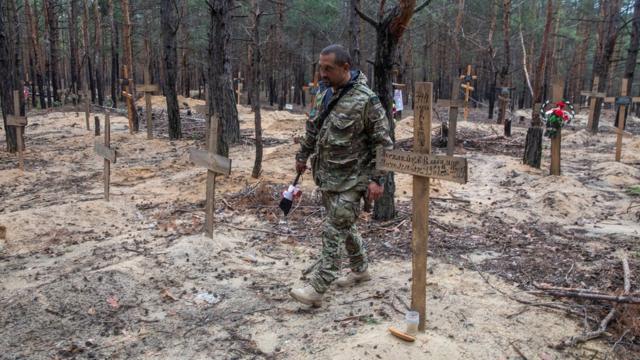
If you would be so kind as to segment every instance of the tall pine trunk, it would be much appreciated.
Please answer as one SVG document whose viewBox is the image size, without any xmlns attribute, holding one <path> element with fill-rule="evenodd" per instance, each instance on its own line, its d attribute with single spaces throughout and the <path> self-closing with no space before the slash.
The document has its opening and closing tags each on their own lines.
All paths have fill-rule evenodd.
<svg viewBox="0 0 640 360">
<path fill-rule="evenodd" d="M 134 72 L 132 47 L 131 24 L 129 6 L 129 0 L 121 0 L 123 19 L 123 48 L 124 52 L 123 56 L 124 60 L 123 63 L 127 70 L 128 76 L 131 81 L 128 82 L 127 91 L 132 97 L 126 99 L 128 114 L 130 120 L 131 130 L 133 132 L 139 132 L 139 121 L 137 111 L 136 111 L 134 102 L 135 96 L 135 88 L 132 80 L 135 79 Z"/>
<path fill-rule="evenodd" d="M 162 0 L 161 5 L 161 14 L 163 53 L 163 61 L 166 78 L 164 84 L 164 90 L 167 106 L 167 111 L 169 122 L 169 135 L 170 139 L 178 139 L 182 137 L 181 128 L 181 123 L 176 88 L 176 81 L 178 69 L 177 48 L 177 31 L 178 25 L 175 0 Z"/>
<path fill-rule="evenodd" d="M 94 3 L 95 29 L 95 59 L 97 95 L 98 103 L 102 107 L 104 103 L 104 93 L 103 78 L 104 60 L 102 51 L 103 47 L 102 26 L 102 18 L 100 8 L 97 0 Z"/>
<path fill-rule="evenodd" d="M 258 4 L 258 0 L 252 0 L 253 32 L 253 44 L 252 51 L 250 83 L 251 85 L 251 102 L 253 106 L 255 124 L 256 150 L 255 158 L 252 173 L 252 177 L 259 178 L 262 169 L 263 147 L 262 135 L 261 116 L 261 106 L 259 85 L 261 56 L 260 49 L 260 30 L 259 25 L 261 16 Z"/>
<path fill-rule="evenodd" d="M 78 57 L 78 50 L 77 27 L 77 0 L 70 0 L 68 29 L 69 37 L 69 54 L 70 72 L 71 82 L 69 85 L 72 92 L 77 96 L 80 86 L 79 82 Z"/>
<path fill-rule="evenodd" d="M 111 79 L 110 85 L 112 105 L 115 109 L 117 107 L 118 91 L 118 79 L 119 69 L 118 50 L 119 46 L 117 41 L 118 37 L 117 27 L 114 15 L 114 7 L 113 0 L 108 0 L 108 8 L 110 25 L 111 29 L 110 40 L 111 64 Z"/>
<path fill-rule="evenodd" d="M 232 0 L 209 0 L 207 3 L 209 7 L 210 19 L 208 50 L 208 59 L 209 63 L 207 80 L 210 100 L 209 111 L 213 119 L 221 119 L 218 128 L 218 153 L 224 156 L 228 156 L 228 145 L 240 141 L 240 131 L 231 71 L 231 64 L 229 60 L 231 29 L 231 16 Z"/>
</svg>

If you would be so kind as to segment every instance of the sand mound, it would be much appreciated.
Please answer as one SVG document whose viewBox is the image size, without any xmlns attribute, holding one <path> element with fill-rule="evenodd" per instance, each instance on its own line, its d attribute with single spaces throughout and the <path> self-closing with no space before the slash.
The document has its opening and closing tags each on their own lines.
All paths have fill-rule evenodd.
<svg viewBox="0 0 640 360">
<path fill-rule="evenodd" d="M 636 167 L 622 163 L 613 161 L 603 162 L 594 165 L 592 170 L 596 171 L 594 175 L 606 182 L 615 187 L 621 187 L 625 188 L 634 185 L 640 184 L 640 170 Z"/>
<path fill-rule="evenodd" d="M 193 108 L 196 106 L 200 106 L 205 105 L 205 101 L 200 99 L 186 98 L 179 95 L 178 100 L 179 108 L 182 109 Z M 166 100 L 164 96 L 156 95 L 151 97 L 152 108 L 166 108 Z M 142 97 L 136 101 L 136 106 L 141 107 L 147 106 L 144 97 Z"/>
</svg>

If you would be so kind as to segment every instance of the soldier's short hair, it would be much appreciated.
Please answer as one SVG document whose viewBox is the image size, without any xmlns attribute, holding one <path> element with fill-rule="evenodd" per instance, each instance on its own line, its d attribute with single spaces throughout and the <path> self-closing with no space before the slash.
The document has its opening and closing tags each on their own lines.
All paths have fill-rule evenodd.
<svg viewBox="0 0 640 360">
<path fill-rule="evenodd" d="M 352 65 L 352 61 L 351 57 L 349 53 L 342 45 L 337 44 L 333 44 L 326 47 L 322 50 L 320 54 L 323 55 L 335 54 L 335 63 L 340 66 L 346 64 Z"/>
</svg>

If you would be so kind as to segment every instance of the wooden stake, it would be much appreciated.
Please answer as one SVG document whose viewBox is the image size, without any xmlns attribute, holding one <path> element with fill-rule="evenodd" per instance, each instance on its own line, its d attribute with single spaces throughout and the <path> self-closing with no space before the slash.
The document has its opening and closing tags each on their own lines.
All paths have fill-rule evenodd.
<svg viewBox="0 0 640 360">
<path fill-rule="evenodd" d="M 557 136 L 551 139 L 551 161 L 550 174 L 557 176 L 561 175 L 561 152 L 562 130 L 563 129 L 559 128 L 557 134 Z M 564 83 L 560 80 L 553 83 L 552 98 L 554 104 L 563 100 Z"/>
<path fill-rule="evenodd" d="M 106 201 L 110 201 L 110 161 L 105 158 L 104 161 L 104 196 Z M 110 116 L 108 112 L 105 115 L 104 143 L 105 147 L 110 148 Z"/>
<path fill-rule="evenodd" d="M 623 140 L 623 134 L 625 123 L 626 104 L 621 104 L 618 113 L 618 130 L 617 134 L 616 147 L 615 160 L 620 163 L 621 160 L 621 156 Z M 627 95 L 628 79 L 624 78 L 622 81 L 621 96 L 626 97 Z"/>
<path fill-rule="evenodd" d="M 18 152 L 19 165 L 19 169 L 24 172 L 24 154 L 23 133 L 23 129 L 26 124 L 26 120 L 24 125 L 20 126 L 19 123 L 15 123 L 16 136 Z M 20 112 L 20 94 L 18 90 L 13 90 L 14 108 L 14 119 L 22 119 Z"/>
<path fill-rule="evenodd" d="M 591 129 L 594 120 L 595 110 L 596 104 L 598 100 L 604 98 L 606 95 L 603 93 L 598 93 L 599 82 L 600 80 L 598 76 L 595 76 L 594 79 L 592 89 L 590 92 L 586 91 L 581 91 L 581 95 L 590 97 L 589 110 L 589 115 L 588 120 L 587 129 Z"/>
</svg>

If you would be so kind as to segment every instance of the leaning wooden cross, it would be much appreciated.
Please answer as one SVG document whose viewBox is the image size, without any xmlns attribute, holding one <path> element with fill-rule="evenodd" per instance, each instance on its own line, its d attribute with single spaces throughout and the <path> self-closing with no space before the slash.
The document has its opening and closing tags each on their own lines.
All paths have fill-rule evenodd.
<svg viewBox="0 0 640 360">
<path fill-rule="evenodd" d="M 433 178 L 457 182 L 463 184 L 467 182 L 468 173 L 467 160 L 461 157 L 431 155 L 431 128 L 433 83 L 416 83 L 415 102 L 414 139 L 413 152 L 394 150 L 389 151 L 380 150 L 377 155 L 376 165 L 378 169 L 414 175 L 413 180 L 413 203 L 412 272 L 412 298 L 411 307 L 420 313 L 419 330 L 425 331 L 427 254 L 429 205 L 429 180 Z"/>
<path fill-rule="evenodd" d="M 466 74 L 460 76 L 460 80 L 464 83 L 460 86 L 464 89 L 465 93 L 465 100 L 464 98 L 465 103 L 464 112 L 464 120 L 467 121 L 468 117 L 469 108 L 468 108 L 470 97 L 470 92 L 474 91 L 474 87 L 470 85 L 473 80 L 477 79 L 477 75 L 472 75 L 472 66 L 468 64 Z"/>
<path fill-rule="evenodd" d="M 147 139 L 152 139 L 153 135 L 152 130 L 153 130 L 152 117 L 152 109 L 151 94 L 159 92 L 159 86 L 156 84 L 151 84 L 149 69 L 145 66 L 144 77 L 144 85 L 136 85 L 136 92 L 143 92 L 145 97 L 145 104 L 147 135 Z"/>
<path fill-rule="evenodd" d="M 618 113 L 618 126 L 616 130 L 617 134 L 616 149 L 615 160 L 620 163 L 621 158 L 625 120 L 625 114 L 627 107 L 634 103 L 640 102 L 640 97 L 632 97 L 628 96 L 627 90 L 628 84 L 628 78 L 623 78 L 619 97 L 606 97 L 603 102 L 610 103 L 614 103 L 620 106 Z"/>
<path fill-rule="evenodd" d="M 94 149 L 96 154 L 104 159 L 104 197 L 106 201 L 110 200 L 109 194 L 110 192 L 110 166 L 112 162 L 116 164 L 116 159 L 117 155 L 116 151 L 110 147 L 110 117 L 109 112 L 105 113 L 104 128 L 104 143 L 102 143 L 96 138 L 94 145 Z"/>
<path fill-rule="evenodd" d="M 218 120 L 218 116 L 212 116 L 210 119 L 210 126 L 208 140 L 208 151 L 196 149 L 190 149 L 190 153 L 189 160 L 199 166 L 207 169 L 206 195 L 205 216 L 205 233 L 211 238 L 213 238 L 213 227 L 215 204 L 215 177 L 219 174 L 228 176 L 231 171 L 231 160 L 217 154 Z"/>
<path fill-rule="evenodd" d="M 24 127 L 27 126 L 28 121 L 26 116 L 20 116 L 21 109 L 20 104 L 20 90 L 13 90 L 14 108 L 14 115 L 8 114 L 7 117 L 7 126 L 14 126 L 16 130 L 17 147 L 18 151 L 19 167 L 20 171 L 24 171 L 24 156 L 23 131 Z"/>
<path fill-rule="evenodd" d="M 590 91 L 583 91 L 579 94 L 586 96 L 590 98 L 589 103 L 589 115 L 588 120 L 587 129 L 591 129 L 594 121 L 595 109 L 598 99 L 603 99 L 606 97 L 606 93 L 598 92 L 599 82 L 600 80 L 598 76 L 596 76 L 593 81 L 592 90 Z"/>
<path fill-rule="evenodd" d="M 459 94 L 460 80 L 455 79 L 453 82 L 451 98 L 450 100 L 446 99 L 440 99 L 437 101 L 437 105 L 443 107 L 449 107 L 449 126 L 448 130 L 447 151 L 447 155 L 453 156 L 455 149 L 456 137 L 457 125 L 458 109 L 465 106 L 465 102 L 459 99 Z"/>
</svg>

